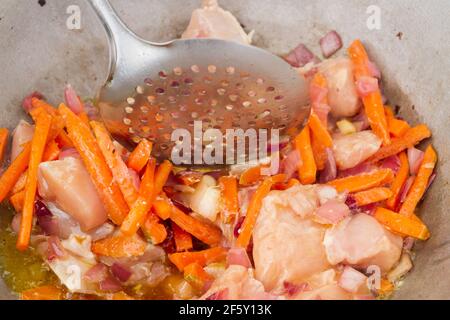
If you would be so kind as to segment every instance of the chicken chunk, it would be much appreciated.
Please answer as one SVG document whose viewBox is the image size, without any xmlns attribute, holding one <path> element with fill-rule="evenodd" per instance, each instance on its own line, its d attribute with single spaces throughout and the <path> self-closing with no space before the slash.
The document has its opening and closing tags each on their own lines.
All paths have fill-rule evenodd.
<svg viewBox="0 0 450 320">
<path fill-rule="evenodd" d="M 381 146 L 382 141 L 371 131 L 362 131 L 347 135 L 338 135 L 333 137 L 333 151 L 337 166 L 341 170 L 349 169 L 354 167 L 363 162 L 377 152 Z"/>
<path fill-rule="evenodd" d="M 313 214 L 319 203 L 316 186 L 303 186 L 299 185 L 284 191 L 273 191 L 265 198 L 253 232 L 253 254 L 256 278 L 262 282 L 267 290 L 277 293 L 283 291 L 283 282 L 297 284 L 314 274 L 330 267 L 322 243 L 326 227 L 312 221 Z"/>
<path fill-rule="evenodd" d="M 34 126 L 23 120 L 20 120 L 19 124 L 18 124 L 13 133 L 12 144 L 11 157 L 11 161 L 12 161 L 20 154 L 23 149 L 23 144 L 27 143 L 27 142 L 31 141 L 34 133 Z"/>
<path fill-rule="evenodd" d="M 100 226 L 107 221 L 108 217 L 106 212 L 95 188 L 87 171 L 80 160 L 75 158 L 70 157 L 62 160 L 41 163 L 39 166 L 38 177 L 38 190 L 41 197 L 48 201 L 53 202 L 62 210 L 78 221 L 83 231 L 88 231 Z"/>
<path fill-rule="evenodd" d="M 402 250 L 402 238 L 385 229 L 376 219 L 371 216 L 364 214 L 358 214 L 344 220 L 336 226 L 327 230 L 324 240 L 327 258 L 332 265 L 343 263 L 365 268 L 374 265 L 379 267 L 381 272 L 386 273 L 399 261 Z"/>
<path fill-rule="evenodd" d="M 218 4 L 216 0 L 204 0 L 202 8 L 194 10 L 189 24 L 186 30 L 182 35 L 182 39 L 199 38 L 214 38 L 234 41 L 243 44 L 251 44 L 251 36 L 247 35 L 236 18 L 228 11 L 223 10 Z"/>
<path fill-rule="evenodd" d="M 361 108 L 361 102 L 357 93 L 353 75 L 352 62 L 347 58 L 338 58 L 325 61 L 319 65 L 319 71 L 323 73 L 327 80 L 329 92 L 328 95 L 329 104 L 331 108 L 331 113 L 335 118 L 355 116 Z"/>
</svg>

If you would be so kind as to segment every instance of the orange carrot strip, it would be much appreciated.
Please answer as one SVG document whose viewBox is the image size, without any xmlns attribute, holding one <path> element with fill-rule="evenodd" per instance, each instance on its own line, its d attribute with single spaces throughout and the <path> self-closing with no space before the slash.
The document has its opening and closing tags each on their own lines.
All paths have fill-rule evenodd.
<svg viewBox="0 0 450 320">
<path fill-rule="evenodd" d="M 164 162 L 160 164 L 156 172 L 155 177 L 154 191 L 153 195 L 153 199 L 162 192 L 164 186 L 172 170 L 173 166 L 171 162 L 167 160 L 164 161 Z"/>
<path fill-rule="evenodd" d="M 253 231 L 253 229 L 262 206 L 262 201 L 267 195 L 269 193 L 274 182 L 271 177 L 267 177 L 261 184 L 251 198 L 248 207 L 246 216 L 239 235 L 235 244 L 239 247 L 246 248 L 250 241 Z"/>
<path fill-rule="evenodd" d="M 69 148 L 73 147 L 73 143 L 72 142 L 65 131 L 63 129 L 56 138 L 57 139 L 55 139 L 58 144 L 60 148 L 67 147 L 65 148 Z"/>
<path fill-rule="evenodd" d="M 262 179 L 261 170 L 261 166 L 260 165 L 246 169 L 244 172 L 241 173 L 239 180 L 239 184 L 245 186 L 249 186 L 254 184 Z"/>
<path fill-rule="evenodd" d="M 32 105 L 33 109 L 31 111 L 34 109 L 42 108 L 48 113 L 53 116 L 56 116 L 57 114 L 57 110 L 51 105 L 46 102 L 46 101 L 33 97 L 32 100 Z"/>
<path fill-rule="evenodd" d="M 323 105 L 328 105 L 328 85 L 326 77 L 321 73 L 317 72 L 311 81 L 310 86 L 311 113 L 314 113 L 315 108 L 319 108 Z M 328 124 L 328 117 L 324 116 L 322 120 L 317 116 L 320 120 L 321 124 L 326 128 Z M 325 92 L 324 96 L 313 94 L 313 92 L 320 89 L 321 87 Z M 319 87 L 316 90 L 315 87 Z"/>
<path fill-rule="evenodd" d="M 393 139 L 391 145 L 381 147 L 373 156 L 368 159 L 368 161 L 374 163 L 386 158 L 397 154 L 403 151 L 408 148 L 413 146 L 417 144 L 421 141 L 431 136 L 431 132 L 427 126 L 423 124 L 410 128 L 403 136 L 399 138 Z"/>
<path fill-rule="evenodd" d="M 121 301 L 130 300 L 135 300 L 134 298 L 122 291 L 116 293 L 114 293 L 110 296 L 110 300 L 117 300 Z"/>
<path fill-rule="evenodd" d="M 130 208 L 133 206 L 139 195 L 132 178 L 129 173 L 129 169 L 123 160 L 120 154 L 116 149 L 110 136 L 106 128 L 101 122 L 91 121 L 90 124 L 94 132 L 97 142 L 109 168 L 111 170 L 114 179 L 117 183 L 122 193 L 125 200 Z"/>
<path fill-rule="evenodd" d="M 63 293 L 61 289 L 57 287 L 50 285 L 46 286 L 43 286 L 26 290 L 21 293 L 21 300 L 62 300 L 63 298 Z"/>
<path fill-rule="evenodd" d="M 167 231 L 164 225 L 160 223 L 160 219 L 159 218 L 156 214 L 151 211 L 148 214 L 143 226 L 142 225 L 142 229 L 144 233 L 147 237 L 151 239 L 152 243 L 156 245 L 161 243 L 166 239 L 167 235 Z"/>
<path fill-rule="evenodd" d="M 174 236 L 175 243 L 177 251 L 178 252 L 186 251 L 192 249 L 193 247 L 192 236 L 177 225 L 172 221 L 171 225 Z"/>
<path fill-rule="evenodd" d="M 312 133 L 321 144 L 327 148 L 328 148 L 332 147 L 333 141 L 327 129 L 323 124 L 317 115 L 313 112 L 312 112 L 309 118 L 308 123 Z"/>
<path fill-rule="evenodd" d="M 225 260 L 227 252 L 227 250 L 221 247 L 216 247 L 208 249 L 194 252 L 185 252 L 169 254 L 168 256 L 170 261 L 182 272 L 189 264 L 196 262 L 203 267 L 211 263 L 215 262 L 219 262 Z"/>
<path fill-rule="evenodd" d="M 298 169 L 298 173 L 302 184 L 313 184 L 316 180 L 316 174 L 317 170 L 311 145 L 310 134 L 310 130 L 308 124 L 300 133 L 295 139 L 295 147 L 298 151 L 302 160 L 300 165 Z"/>
<path fill-rule="evenodd" d="M 78 114 L 78 116 L 82 122 L 89 126 L 90 120 L 87 115 L 83 110 L 82 112 Z"/>
<path fill-rule="evenodd" d="M 418 203 L 422 198 L 427 188 L 428 183 L 430 178 L 433 173 L 437 160 L 437 155 L 435 151 L 430 144 L 426 149 L 422 163 L 419 168 L 419 170 L 400 210 L 399 213 L 404 216 L 409 217 L 413 214 L 416 207 Z"/>
<path fill-rule="evenodd" d="M 137 232 L 137 231 L 141 225 L 145 220 L 146 216 L 151 208 L 152 202 L 152 198 L 154 186 L 154 179 L 155 169 L 156 163 L 154 159 L 151 159 L 148 164 L 140 186 L 139 196 L 132 206 L 129 213 L 123 222 L 121 226 L 121 231 L 126 235 L 131 235 Z"/>
<path fill-rule="evenodd" d="M 3 160 L 3 158 L 6 146 L 7 145 L 9 132 L 8 129 L 4 128 L 0 128 L 0 165 Z"/>
<path fill-rule="evenodd" d="M 313 152 L 314 158 L 317 168 L 317 170 L 324 170 L 327 159 L 326 147 L 314 136 L 316 135 L 311 135 L 311 145 Z"/>
<path fill-rule="evenodd" d="M 390 136 L 388 130 L 387 122 L 383 106 L 382 97 L 380 90 L 375 91 L 362 98 L 366 113 L 371 127 L 375 134 L 382 140 L 384 145 L 390 145 Z M 357 81 L 360 77 L 367 76 L 371 76 L 369 69 L 369 58 L 365 49 L 360 40 L 355 40 L 350 46 L 348 50 L 349 55 L 354 67 L 354 74 Z"/>
<path fill-rule="evenodd" d="M 382 169 L 369 173 L 346 177 L 328 182 L 328 185 L 332 186 L 339 192 L 343 192 L 345 191 L 353 193 L 384 185 L 389 183 L 393 180 L 394 176 L 392 170 L 388 169 Z"/>
<path fill-rule="evenodd" d="M 230 176 L 223 176 L 219 178 L 219 186 L 221 191 L 222 211 L 222 220 L 226 223 L 230 223 L 234 221 L 239 212 L 238 192 L 237 181 L 236 177 Z"/>
<path fill-rule="evenodd" d="M 185 267 L 184 270 L 184 277 L 186 281 L 187 281 L 196 288 L 199 289 L 204 289 L 206 284 L 212 281 L 213 277 L 207 273 L 199 263 L 195 262 L 193 262 Z"/>
<path fill-rule="evenodd" d="M 301 183 L 297 180 L 298 179 L 292 178 L 287 181 L 288 182 L 284 182 L 276 183 L 273 187 L 273 189 L 278 190 L 286 190 L 296 185 L 298 185 Z"/>
<path fill-rule="evenodd" d="M 22 190 L 12 195 L 9 200 L 10 200 L 11 206 L 12 204 L 16 212 L 20 213 L 23 209 L 23 205 L 25 196 L 25 190 Z"/>
<path fill-rule="evenodd" d="M 60 153 L 60 149 L 56 141 L 55 140 L 51 140 L 47 145 L 44 151 L 42 162 L 52 161 L 57 159 Z"/>
<path fill-rule="evenodd" d="M 400 163 L 400 167 L 392 183 L 391 187 L 392 195 L 386 202 L 387 207 L 392 210 L 396 207 L 402 188 L 409 176 L 409 164 L 407 156 L 405 152 L 401 152 L 399 155 Z"/>
<path fill-rule="evenodd" d="M 354 194 L 354 197 L 357 203 L 357 205 L 362 206 L 378 202 L 383 201 L 390 198 L 391 197 L 393 193 L 392 192 L 389 188 L 380 187 L 376 187 L 365 191 L 361 191 Z"/>
<path fill-rule="evenodd" d="M 23 251 L 28 248 L 33 222 L 34 204 L 37 188 L 37 181 L 38 167 L 42 160 L 47 139 L 50 129 L 52 121 L 52 116 L 46 112 L 42 112 L 37 116 L 35 130 L 31 143 L 31 150 L 28 168 L 27 182 L 25 188 L 25 194 L 22 213 L 22 217 L 16 246 L 19 250 Z"/>
<path fill-rule="evenodd" d="M 389 117 L 387 121 L 388 121 L 389 132 L 395 137 L 402 137 L 410 128 L 409 124 L 406 121 L 397 119 L 398 118 L 391 118 Z"/>
<path fill-rule="evenodd" d="M 98 255 L 107 256 L 117 258 L 125 257 L 140 256 L 144 253 L 147 246 L 147 242 L 143 240 L 140 236 L 136 235 L 130 236 L 114 236 L 102 239 L 97 241 L 92 244 L 91 248 L 92 252 Z"/>
<path fill-rule="evenodd" d="M 380 283 L 380 287 L 377 291 L 378 294 L 380 295 L 384 295 L 384 296 L 388 295 L 393 292 L 395 288 L 393 284 L 388 280 L 384 278 L 382 278 Z"/>
<path fill-rule="evenodd" d="M 430 236 L 429 231 L 425 224 L 418 219 L 411 219 L 405 216 L 384 208 L 379 207 L 376 211 L 374 216 L 378 221 L 384 225 L 389 229 L 394 232 L 400 233 L 401 235 L 413 237 L 420 240 L 427 240 Z"/>
<path fill-rule="evenodd" d="M 174 222 L 181 228 L 203 242 L 209 245 L 215 245 L 219 243 L 221 239 L 221 231 L 216 227 L 206 223 L 191 216 L 186 214 L 175 206 L 172 206 L 171 219 Z"/>
<path fill-rule="evenodd" d="M 150 157 L 152 150 L 152 143 L 145 139 L 142 139 L 137 146 L 130 155 L 128 159 L 128 167 L 133 168 L 136 172 L 140 172 L 145 166 Z"/>
<path fill-rule="evenodd" d="M 14 194 L 19 192 L 23 190 L 24 190 L 26 183 L 27 175 L 27 171 L 24 171 L 20 176 L 19 178 L 15 184 L 11 191 L 11 194 Z"/>
<path fill-rule="evenodd" d="M 13 188 L 25 170 L 27 169 L 29 162 L 31 150 L 31 143 L 27 143 L 24 147 L 22 151 L 14 160 L 11 164 L 3 174 L 0 179 L 0 201 L 1 203 Z"/>
<path fill-rule="evenodd" d="M 155 212 L 161 219 L 166 220 L 171 217 L 172 209 L 172 205 L 168 202 L 171 200 L 165 199 L 157 199 L 153 201 L 153 209 Z"/>
<path fill-rule="evenodd" d="M 74 145 L 81 157 L 90 175 L 108 213 L 110 218 L 115 224 L 120 225 L 128 213 L 128 206 L 117 184 L 114 180 L 111 172 L 96 141 L 89 128 L 65 105 L 61 104 L 59 108 L 60 113 L 65 117 L 68 133 Z"/>
</svg>

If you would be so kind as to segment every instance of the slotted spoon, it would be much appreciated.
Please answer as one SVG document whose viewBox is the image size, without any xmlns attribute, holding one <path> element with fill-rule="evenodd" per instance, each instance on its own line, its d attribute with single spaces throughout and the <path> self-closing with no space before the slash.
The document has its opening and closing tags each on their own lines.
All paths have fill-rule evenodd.
<svg viewBox="0 0 450 320">
<path fill-rule="evenodd" d="M 280 129 L 281 135 L 289 128 L 302 126 L 309 113 L 307 87 L 304 81 L 292 67 L 279 57 L 259 48 L 216 39 L 202 39 L 176 40 L 165 43 L 156 43 L 143 40 L 136 35 L 123 23 L 107 0 L 88 0 L 105 27 L 109 38 L 110 56 L 110 68 L 108 80 L 98 94 L 98 104 L 103 120 L 111 132 L 135 142 L 145 137 L 154 142 L 154 155 L 159 158 L 168 158 L 174 144 L 170 139 L 174 129 L 183 128 L 192 132 L 195 120 L 202 120 L 202 129 L 215 128 L 224 131 L 230 128 Z"/>
</svg>

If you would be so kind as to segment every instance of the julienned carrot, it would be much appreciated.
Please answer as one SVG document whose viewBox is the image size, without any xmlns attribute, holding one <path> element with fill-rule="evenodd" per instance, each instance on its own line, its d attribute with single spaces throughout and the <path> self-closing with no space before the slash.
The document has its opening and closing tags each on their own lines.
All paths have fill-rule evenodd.
<svg viewBox="0 0 450 320">
<path fill-rule="evenodd" d="M 171 162 L 167 160 L 164 161 L 159 165 L 155 175 L 154 191 L 153 195 L 153 199 L 162 192 L 164 186 L 169 176 L 172 171 L 173 166 Z"/>
<path fill-rule="evenodd" d="M 139 236 L 135 234 L 136 235 L 130 236 L 122 236 L 124 235 L 110 237 L 99 240 L 93 243 L 91 247 L 92 252 L 98 255 L 111 257 L 118 258 L 127 257 L 140 256 L 144 253 L 148 243 Z"/>
<path fill-rule="evenodd" d="M 313 152 L 314 158 L 317 168 L 317 170 L 324 170 L 327 159 L 326 147 L 313 135 L 311 135 L 311 145 Z"/>
<path fill-rule="evenodd" d="M 328 105 L 328 85 L 326 77 L 321 73 L 317 72 L 314 76 L 311 82 L 309 90 L 309 95 L 310 95 L 312 114 L 317 110 L 322 109 Z M 324 127 L 326 128 L 328 124 L 328 113 L 325 114 L 321 111 L 321 116 L 317 115 Z"/>
<path fill-rule="evenodd" d="M 94 132 L 97 142 L 109 168 L 113 175 L 114 180 L 117 182 L 125 200 L 130 208 L 133 206 L 139 195 L 132 178 L 129 173 L 129 169 L 123 160 L 119 152 L 116 150 L 112 140 L 106 128 L 101 122 L 91 121 L 90 124 Z"/>
<path fill-rule="evenodd" d="M 190 252 L 173 253 L 168 255 L 169 259 L 180 271 L 184 271 L 185 267 L 192 263 L 196 262 L 203 267 L 211 263 L 215 262 L 219 262 L 225 260 L 227 252 L 226 248 L 218 247 L 212 248 L 200 251 Z"/>
<path fill-rule="evenodd" d="M 196 262 L 193 262 L 185 267 L 184 270 L 184 277 L 186 281 L 187 281 L 196 288 L 199 289 L 204 289 L 207 284 L 211 282 L 214 278 L 206 272 L 200 264 Z"/>
<path fill-rule="evenodd" d="M 249 244 L 258 215 L 260 210 L 262 206 L 262 201 L 267 195 L 270 191 L 273 184 L 280 181 L 274 181 L 272 177 L 267 177 L 261 184 L 251 198 L 248 207 L 246 216 L 239 235 L 235 244 L 240 247 L 246 248 Z"/>
<path fill-rule="evenodd" d="M 0 178 L 0 201 L 1 203 L 13 188 L 23 173 L 27 168 L 29 164 L 30 155 L 31 151 L 31 143 L 27 143 L 24 147 L 21 153 L 15 158 L 11 164 L 3 174 Z"/>
<path fill-rule="evenodd" d="M 189 250 L 193 248 L 192 236 L 177 225 L 172 221 L 171 225 L 174 237 L 177 252 L 180 252 Z"/>
<path fill-rule="evenodd" d="M 60 149 L 56 141 L 55 140 L 51 140 L 47 145 L 45 148 L 42 161 L 44 162 L 56 160 L 58 157 L 60 153 Z"/>
<path fill-rule="evenodd" d="M 32 100 L 32 110 L 34 109 L 41 108 L 45 109 L 46 112 L 53 116 L 57 115 L 57 111 L 53 106 L 49 104 L 45 101 L 44 100 L 33 97 Z"/>
<path fill-rule="evenodd" d="M 172 209 L 172 205 L 170 204 L 170 200 L 166 198 L 162 199 L 157 199 L 152 202 L 154 212 L 158 215 L 161 219 L 166 220 L 171 217 Z"/>
<path fill-rule="evenodd" d="M 62 300 L 63 298 L 63 293 L 61 289 L 55 286 L 49 285 L 47 286 L 43 286 L 30 289 L 23 291 L 20 296 L 21 300 Z"/>
<path fill-rule="evenodd" d="M 423 160 L 420 166 L 416 177 L 411 187 L 399 212 L 402 215 L 409 217 L 413 215 L 416 207 L 418 203 L 422 198 L 427 188 L 428 184 L 430 178 L 433 173 L 437 160 L 437 155 L 435 151 L 430 144 L 426 149 Z"/>
<path fill-rule="evenodd" d="M 384 145 L 389 145 L 391 141 L 388 128 L 380 90 L 379 89 L 374 92 L 370 93 L 362 98 L 366 113 L 371 127 L 375 134 L 382 140 Z M 350 46 L 348 50 L 349 55 L 354 67 L 354 73 L 356 81 L 362 77 L 372 77 L 369 68 L 369 58 L 365 49 L 360 40 L 355 40 Z"/>
<path fill-rule="evenodd" d="M 368 161 L 374 163 L 386 158 L 397 154 L 417 144 L 421 141 L 431 136 L 431 132 L 427 126 L 423 124 L 408 129 L 402 137 L 393 139 L 391 145 L 381 147 L 373 156 L 368 159 Z"/>
<path fill-rule="evenodd" d="M 196 238 L 209 245 L 215 245 L 219 243 L 221 239 L 221 231 L 217 228 L 207 223 L 197 219 L 185 213 L 175 206 L 172 206 L 171 219 L 174 222 L 181 228 Z"/>
<path fill-rule="evenodd" d="M 236 177 L 230 176 L 223 176 L 219 178 L 219 186 L 221 191 L 222 211 L 222 221 L 226 223 L 230 223 L 234 221 L 239 212 L 238 192 L 237 181 Z"/>
<path fill-rule="evenodd" d="M 157 244 L 161 243 L 166 239 L 167 235 L 167 231 L 165 227 L 160 221 L 159 217 L 154 213 L 151 210 L 148 214 L 143 226 L 142 225 L 142 229 L 145 235 L 151 240 L 153 244 Z"/>
<path fill-rule="evenodd" d="M 42 160 L 46 144 L 52 121 L 52 117 L 50 114 L 42 112 L 37 116 L 34 134 L 31 143 L 31 152 L 28 167 L 27 182 L 25 188 L 25 193 L 21 220 L 16 247 L 22 251 L 27 249 L 30 239 L 33 221 L 34 202 L 36 197 L 37 183 L 38 167 Z"/>
<path fill-rule="evenodd" d="M 5 149 L 8 141 L 8 136 L 9 132 L 8 129 L 4 128 L 0 128 L 0 166 L 2 164 Z"/>
<path fill-rule="evenodd" d="M 128 159 L 128 167 L 133 168 L 136 172 L 140 172 L 145 166 L 150 158 L 150 157 L 152 150 L 152 143 L 145 139 L 142 139 L 134 150 L 133 150 Z"/>
<path fill-rule="evenodd" d="M 108 213 L 110 218 L 115 224 L 120 225 L 128 213 L 129 208 L 117 184 L 114 180 L 111 172 L 95 139 L 90 130 L 67 106 L 61 104 L 59 108 L 60 113 L 65 117 L 67 129 L 69 136 L 82 159 L 90 175 Z"/>
<path fill-rule="evenodd" d="M 249 186 L 254 184 L 262 179 L 261 170 L 261 165 L 258 165 L 247 169 L 243 172 L 241 174 L 239 180 L 239 184 L 245 186 Z"/>
<path fill-rule="evenodd" d="M 83 111 L 79 113 L 78 116 L 82 122 L 86 124 L 87 125 L 89 125 L 90 121 L 89 116 L 88 118 L 87 114 Z"/>
<path fill-rule="evenodd" d="M 301 160 L 301 164 L 299 165 L 298 172 L 300 179 L 301 184 L 311 184 L 315 182 L 317 169 L 311 145 L 310 134 L 310 130 L 308 125 L 303 128 L 303 129 L 294 141 L 296 150 L 300 153 Z"/>
<path fill-rule="evenodd" d="M 409 236 L 421 240 L 427 240 L 430 236 L 428 228 L 418 219 L 412 219 L 387 209 L 380 207 L 376 211 L 374 215 L 377 220 L 384 225 L 389 229 L 394 232 L 396 232 L 404 236 Z"/>
<path fill-rule="evenodd" d="M 402 188 L 409 176 L 409 164 L 407 156 L 405 152 L 401 152 L 399 155 L 400 163 L 400 167 L 393 181 L 391 186 L 392 196 L 386 201 L 386 205 L 389 209 L 394 210 L 397 206 L 397 205 Z"/>
<path fill-rule="evenodd" d="M 392 191 L 388 188 L 381 187 L 377 187 L 365 191 L 361 191 L 354 194 L 354 197 L 358 206 L 363 206 L 374 203 L 383 201 L 390 198 L 392 195 Z"/>
<path fill-rule="evenodd" d="M 25 189 L 26 182 L 27 176 L 27 170 L 25 170 L 20 176 L 16 183 L 15 183 L 13 188 L 10 190 L 11 194 L 14 194 L 21 191 Z"/>
<path fill-rule="evenodd" d="M 376 187 L 382 186 L 389 183 L 393 180 L 394 176 L 392 170 L 388 169 L 381 169 L 374 172 L 351 176 L 335 180 L 328 182 L 328 186 L 329 185 L 335 188 L 338 192 L 342 192 L 346 191 L 352 193 L 367 190 Z"/>
<path fill-rule="evenodd" d="M 332 147 L 333 141 L 327 129 L 316 114 L 312 111 L 311 114 L 309 118 L 308 123 L 312 133 L 319 142 L 327 148 L 328 148 Z"/>
<path fill-rule="evenodd" d="M 123 234 L 130 235 L 136 233 L 140 226 L 143 224 L 148 213 L 151 208 L 152 202 L 152 198 L 154 186 L 154 180 L 156 161 L 153 159 L 151 159 L 148 164 L 140 186 L 139 195 L 137 199 L 132 205 L 129 213 L 123 222 L 121 226 L 121 230 Z"/>
<path fill-rule="evenodd" d="M 297 180 L 298 179 L 292 178 L 287 181 L 288 182 L 283 182 L 274 184 L 273 189 L 278 190 L 286 190 L 296 185 L 298 185 L 301 183 Z"/>
<path fill-rule="evenodd" d="M 385 112 L 387 120 L 388 125 L 388 129 L 390 133 L 393 137 L 400 137 L 404 135 L 410 128 L 409 124 L 406 121 L 402 120 L 396 118 L 392 109 L 390 106 L 385 106 Z"/>
<path fill-rule="evenodd" d="M 12 195 L 9 199 L 11 204 L 14 208 L 17 213 L 21 212 L 23 210 L 23 206 L 25 195 L 25 190 L 22 190 Z"/>
</svg>

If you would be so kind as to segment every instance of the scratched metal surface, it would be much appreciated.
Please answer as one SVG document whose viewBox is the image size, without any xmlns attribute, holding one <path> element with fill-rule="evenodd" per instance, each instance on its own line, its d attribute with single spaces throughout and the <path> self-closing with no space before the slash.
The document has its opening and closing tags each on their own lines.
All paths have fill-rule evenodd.
<svg viewBox="0 0 450 320">
<path fill-rule="evenodd" d="M 422 206 L 422 217 L 432 231 L 432 238 L 427 242 L 418 245 L 414 269 L 396 295 L 396 299 L 450 299 L 450 218 L 448 211 L 450 200 L 448 183 L 450 172 L 449 164 L 448 129 L 450 122 L 450 95 L 447 89 L 450 77 L 450 26 L 448 19 L 450 4 L 447 0 L 394 0 L 221 0 L 221 4 L 235 14 L 248 30 L 255 29 L 255 44 L 280 54 L 285 53 L 299 42 L 305 42 L 318 53 L 317 40 L 329 29 L 338 29 L 346 45 L 356 37 L 363 39 L 368 46 L 371 55 L 382 69 L 387 92 L 392 104 L 401 106 L 400 111 L 405 118 L 416 123 L 423 121 L 431 126 L 434 134 L 433 141 L 440 155 L 438 177 Z M 32 90 L 38 90 L 46 94 L 50 101 L 56 103 L 62 99 L 62 89 L 66 82 L 72 83 L 83 96 L 92 96 L 101 85 L 107 74 L 107 50 L 104 30 L 84 0 L 47 0 L 44 6 L 39 5 L 37 0 L 20 1 L 2 0 L 0 4 L 0 68 L 2 75 L 0 79 L 0 126 L 13 127 L 23 115 L 20 108 L 20 100 Z M 110 0 L 125 21 L 138 35 L 153 41 L 169 40 L 180 35 L 187 24 L 191 11 L 199 5 L 198 0 Z M 68 30 L 66 26 L 66 8 L 70 5 L 79 5 L 81 12 L 81 30 Z M 381 30 L 370 31 L 366 25 L 366 8 L 374 4 L 381 8 Z M 0 298 L 14 298 L 0 281 Z"/>
</svg>

